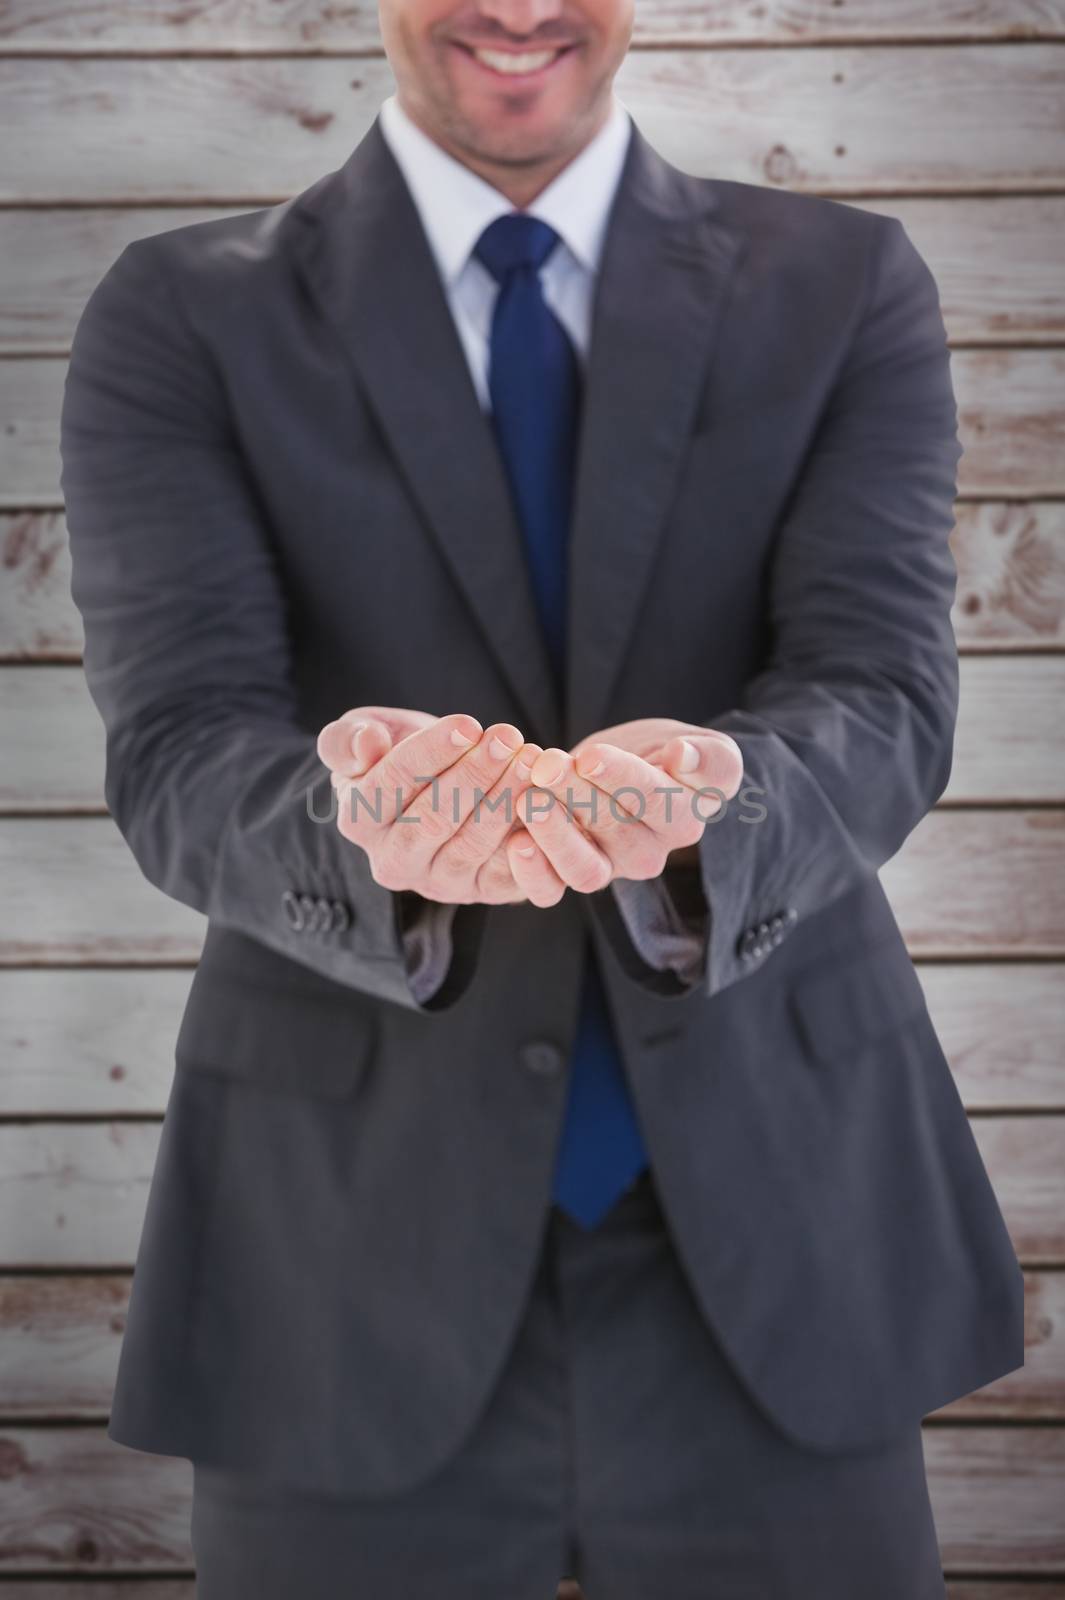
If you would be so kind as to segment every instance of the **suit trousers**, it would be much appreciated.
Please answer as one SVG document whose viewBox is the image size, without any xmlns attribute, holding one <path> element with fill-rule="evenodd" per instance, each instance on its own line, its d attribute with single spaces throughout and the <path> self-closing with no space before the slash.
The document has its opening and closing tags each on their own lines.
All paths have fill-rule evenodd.
<svg viewBox="0 0 1065 1600">
<path fill-rule="evenodd" d="M 597 1228 L 587 1232 L 552 1206 L 532 1289 L 501 1375 L 462 1445 L 444 1466 L 406 1493 L 384 1499 L 298 1492 L 194 1461 L 192 1536 L 199 1600 L 551 1600 L 562 1576 L 575 1577 L 589 1600 L 829 1600 L 941 1600 L 945 1593 L 917 1422 L 885 1448 L 837 1455 L 806 1451 L 779 1432 L 741 1385 L 700 1313 L 674 1248 L 650 1172 L 645 1171 Z"/>
</svg>

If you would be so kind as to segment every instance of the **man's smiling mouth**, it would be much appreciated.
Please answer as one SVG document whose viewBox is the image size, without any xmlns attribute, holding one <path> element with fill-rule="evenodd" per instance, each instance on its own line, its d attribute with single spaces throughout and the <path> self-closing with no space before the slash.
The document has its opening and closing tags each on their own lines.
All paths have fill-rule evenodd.
<svg viewBox="0 0 1065 1600">
<path fill-rule="evenodd" d="M 536 50 L 508 51 L 486 47 L 470 46 L 454 41 L 459 48 L 485 68 L 501 76 L 516 78 L 527 77 L 545 70 L 573 49 L 574 45 L 559 46 Z"/>
</svg>

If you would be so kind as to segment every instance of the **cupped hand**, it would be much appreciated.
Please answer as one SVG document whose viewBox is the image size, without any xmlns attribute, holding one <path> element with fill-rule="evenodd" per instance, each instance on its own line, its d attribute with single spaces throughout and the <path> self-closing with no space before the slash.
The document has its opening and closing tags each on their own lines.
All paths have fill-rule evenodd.
<svg viewBox="0 0 1065 1600">
<path fill-rule="evenodd" d="M 537 851 L 523 857 L 523 831 L 516 823 L 520 799 L 530 785 L 530 768 L 542 747 L 526 743 L 516 726 L 502 721 L 483 729 L 477 719 L 461 713 L 439 718 L 417 710 L 373 705 L 354 708 L 321 729 L 316 746 L 338 797 L 337 827 L 342 836 L 366 852 L 374 881 L 391 890 L 414 890 L 425 898 L 450 903 L 509 903 L 530 899 L 539 904 L 552 904 L 565 890 L 548 863 Z"/>
<path fill-rule="evenodd" d="M 580 892 L 595 892 L 617 878 L 644 880 L 659 877 L 669 860 L 698 860 L 698 845 L 707 822 L 739 791 L 744 763 L 738 744 L 727 734 L 668 718 L 650 718 L 614 725 L 580 740 L 571 753 L 549 746 L 532 766 L 532 782 L 550 793 L 556 803 L 540 805 L 539 796 L 532 799 L 529 829 L 562 881 Z"/>
</svg>

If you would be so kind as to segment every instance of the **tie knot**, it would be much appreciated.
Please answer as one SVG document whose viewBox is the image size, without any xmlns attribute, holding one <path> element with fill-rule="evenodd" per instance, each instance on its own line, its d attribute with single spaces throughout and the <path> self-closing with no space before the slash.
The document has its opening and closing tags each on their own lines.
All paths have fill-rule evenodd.
<svg viewBox="0 0 1065 1600">
<path fill-rule="evenodd" d="M 484 229 L 474 248 L 474 254 L 500 284 L 511 272 L 523 267 L 540 268 L 560 238 L 558 232 L 540 218 L 514 210 L 497 218 Z"/>
</svg>

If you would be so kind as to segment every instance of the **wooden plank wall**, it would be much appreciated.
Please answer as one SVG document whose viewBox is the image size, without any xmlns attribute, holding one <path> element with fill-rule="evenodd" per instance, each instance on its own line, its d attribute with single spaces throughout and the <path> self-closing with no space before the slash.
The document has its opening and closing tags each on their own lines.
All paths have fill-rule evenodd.
<svg viewBox="0 0 1065 1600">
<path fill-rule="evenodd" d="M 187 1463 L 121 1450 L 103 1432 L 139 1228 L 171 1069 L 170 1049 L 203 934 L 202 920 L 142 882 L 102 803 L 102 734 L 83 685 L 58 482 L 57 419 L 70 332 L 89 291 L 129 238 L 284 198 L 342 162 L 392 85 L 372 10 L 293 0 L 214 0 L 182 9 L 165 0 L 57 6 L 50 0 L 0 0 L 0 699 L 5 710 L 0 825 L 6 905 L 0 936 L 0 1177 L 0 1600 L 190 1600 Z M 948 328 L 965 445 L 954 545 L 960 574 L 955 629 L 965 659 L 956 762 L 948 793 L 883 873 L 1028 1275 L 1027 1368 L 925 1421 L 926 1453 L 952 1600 L 1064 1600 L 1065 1584 L 1065 893 L 1065 755 L 1060 734 L 1065 658 L 1065 0 L 764 0 L 639 0 L 636 39 L 618 88 L 643 130 L 666 155 L 692 171 L 826 194 L 901 217 L 938 277 Z"/>
</svg>

